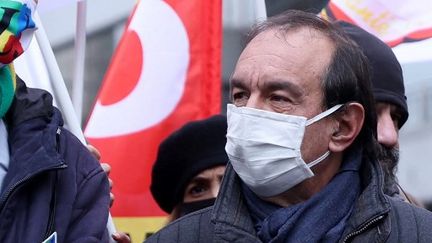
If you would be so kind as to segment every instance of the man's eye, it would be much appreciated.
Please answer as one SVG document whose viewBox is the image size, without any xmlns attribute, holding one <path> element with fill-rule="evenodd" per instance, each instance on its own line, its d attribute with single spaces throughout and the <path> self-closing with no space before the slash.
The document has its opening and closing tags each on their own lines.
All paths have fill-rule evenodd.
<svg viewBox="0 0 432 243">
<path fill-rule="evenodd" d="M 242 106 L 246 104 L 249 98 L 248 94 L 246 92 L 242 91 L 240 92 L 233 92 L 232 97 L 232 101 L 234 105 L 238 106 Z"/>
<path fill-rule="evenodd" d="M 278 95 L 272 95 L 270 98 L 271 101 L 276 102 L 290 102 L 292 101 L 288 98 L 284 96 Z"/>
<path fill-rule="evenodd" d="M 192 187 L 189 191 L 190 195 L 195 196 L 197 196 L 207 191 L 207 188 L 206 187 L 201 185 L 199 185 Z"/>
<path fill-rule="evenodd" d="M 237 100 L 246 98 L 247 97 L 245 93 L 246 92 L 235 92 L 237 93 L 233 93 L 233 100 Z"/>
</svg>

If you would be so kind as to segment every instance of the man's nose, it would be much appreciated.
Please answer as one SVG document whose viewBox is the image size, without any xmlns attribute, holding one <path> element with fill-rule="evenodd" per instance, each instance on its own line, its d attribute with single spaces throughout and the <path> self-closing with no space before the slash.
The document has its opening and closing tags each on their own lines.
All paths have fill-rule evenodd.
<svg viewBox="0 0 432 243">
<path fill-rule="evenodd" d="M 378 116 L 377 132 L 378 136 L 378 142 L 382 145 L 389 148 L 392 148 L 398 145 L 398 128 L 396 127 L 394 122 L 390 114 L 385 114 L 387 115 Z"/>
<path fill-rule="evenodd" d="M 246 107 L 250 108 L 259 109 L 263 109 L 263 104 L 261 103 L 259 98 L 258 95 L 256 95 L 252 94 L 248 99 L 246 105 Z"/>
<path fill-rule="evenodd" d="M 212 186 L 211 190 L 210 191 L 212 197 L 217 197 L 219 191 L 220 185 L 220 183 L 214 183 Z"/>
</svg>

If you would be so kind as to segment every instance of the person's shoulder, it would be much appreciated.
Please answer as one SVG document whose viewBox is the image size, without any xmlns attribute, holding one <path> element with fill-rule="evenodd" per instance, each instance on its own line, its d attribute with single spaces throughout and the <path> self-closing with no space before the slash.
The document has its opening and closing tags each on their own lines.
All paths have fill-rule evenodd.
<svg viewBox="0 0 432 243">
<path fill-rule="evenodd" d="M 204 243 L 212 242 L 214 231 L 213 224 L 210 222 L 211 218 L 212 207 L 208 207 L 189 214 L 182 217 L 172 222 L 154 234 L 145 241 L 147 243 L 152 243 L 157 242 L 161 243 L 188 242 L 206 242 Z"/>
<path fill-rule="evenodd" d="M 417 233 L 421 240 L 429 239 L 432 243 L 432 212 L 425 209 L 396 198 L 388 197 L 391 205 L 392 217 L 393 221 L 393 225 L 401 229 L 413 231 L 409 233 Z"/>
<path fill-rule="evenodd" d="M 391 197 L 387 197 L 389 200 L 393 210 L 397 213 L 410 213 L 415 217 L 425 218 L 427 220 L 432 220 L 432 212 L 429 211 L 417 205 L 409 203 L 399 198 Z"/>
<path fill-rule="evenodd" d="M 59 132 L 59 151 L 60 155 L 63 159 L 67 165 L 69 169 L 72 169 L 77 172 L 77 176 L 81 175 L 86 177 L 98 174 L 103 173 L 102 169 L 99 162 L 82 143 L 78 138 L 65 128 L 62 128 Z"/>
</svg>

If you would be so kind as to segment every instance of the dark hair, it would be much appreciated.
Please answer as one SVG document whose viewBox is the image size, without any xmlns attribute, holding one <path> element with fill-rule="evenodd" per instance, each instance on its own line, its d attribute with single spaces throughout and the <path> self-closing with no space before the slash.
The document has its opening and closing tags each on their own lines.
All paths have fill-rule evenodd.
<svg viewBox="0 0 432 243">
<path fill-rule="evenodd" d="M 272 17 L 254 27 L 248 35 L 247 42 L 248 43 L 259 34 L 268 30 L 277 30 L 278 32 L 286 35 L 291 31 L 302 28 L 310 28 L 318 31 L 331 40 L 334 45 L 335 49 L 333 53 L 331 62 L 322 78 L 322 86 L 324 97 L 322 102 L 323 108 L 327 109 L 338 104 L 344 104 L 352 102 L 357 102 L 361 104 L 365 111 L 365 118 L 363 126 L 358 137 L 356 138 L 355 143 L 362 145 L 366 153 L 375 156 L 377 144 L 377 120 L 375 106 L 371 88 L 368 60 L 356 43 L 351 40 L 339 27 L 313 14 L 296 10 L 288 10 L 281 14 Z"/>
</svg>

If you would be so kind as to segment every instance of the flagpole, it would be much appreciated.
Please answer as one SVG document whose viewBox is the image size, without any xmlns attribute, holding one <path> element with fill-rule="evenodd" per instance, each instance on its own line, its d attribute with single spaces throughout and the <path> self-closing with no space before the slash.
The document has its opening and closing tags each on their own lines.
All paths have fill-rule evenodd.
<svg viewBox="0 0 432 243">
<path fill-rule="evenodd" d="M 71 132 L 85 145 L 87 144 L 76 115 L 68 92 L 64 81 L 57 63 L 52 49 L 41 21 L 39 16 L 37 12 L 35 12 L 35 21 L 38 28 L 35 32 L 36 39 L 40 47 L 42 55 L 45 60 L 50 79 L 53 89 L 53 91 L 58 99 L 56 101 L 68 126 L 69 131 Z M 112 238 L 112 234 L 116 232 L 116 229 L 114 224 L 110 213 L 109 212 L 107 224 L 107 228 L 109 235 L 109 243 L 115 243 L 114 239 Z"/>
<path fill-rule="evenodd" d="M 267 14 L 265 0 L 255 0 L 255 20 L 258 21 L 263 21 L 267 19 Z"/>
<path fill-rule="evenodd" d="M 74 73 L 73 77 L 72 94 L 72 102 L 74 106 L 77 118 L 80 125 L 82 120 L 83 95 L 84 85 L 84 73 L 85 63 L 86 41 L 86 28 L 87 8 L 87 4 L 86 0 L 79 0 L 77 3 L 77 18 L 76 25 L 75 48 Z"/>
<path fill-rule="evenodd" d="M 50 79 L 56 98 L 58 98 L 56 101 L 68 126 L 68 128 L 84 145 L 86 142 L 75 112 L 68 92 L 64 81 L 62 75 L 58 66 L 52 49 L 41 21 L 38 13 L 36 12 L 34 17 L 38 28 L 35 32 L 35 36 L 37 40 L 41 50 L 42 55 L 45 60 Z"/>
</svg>

